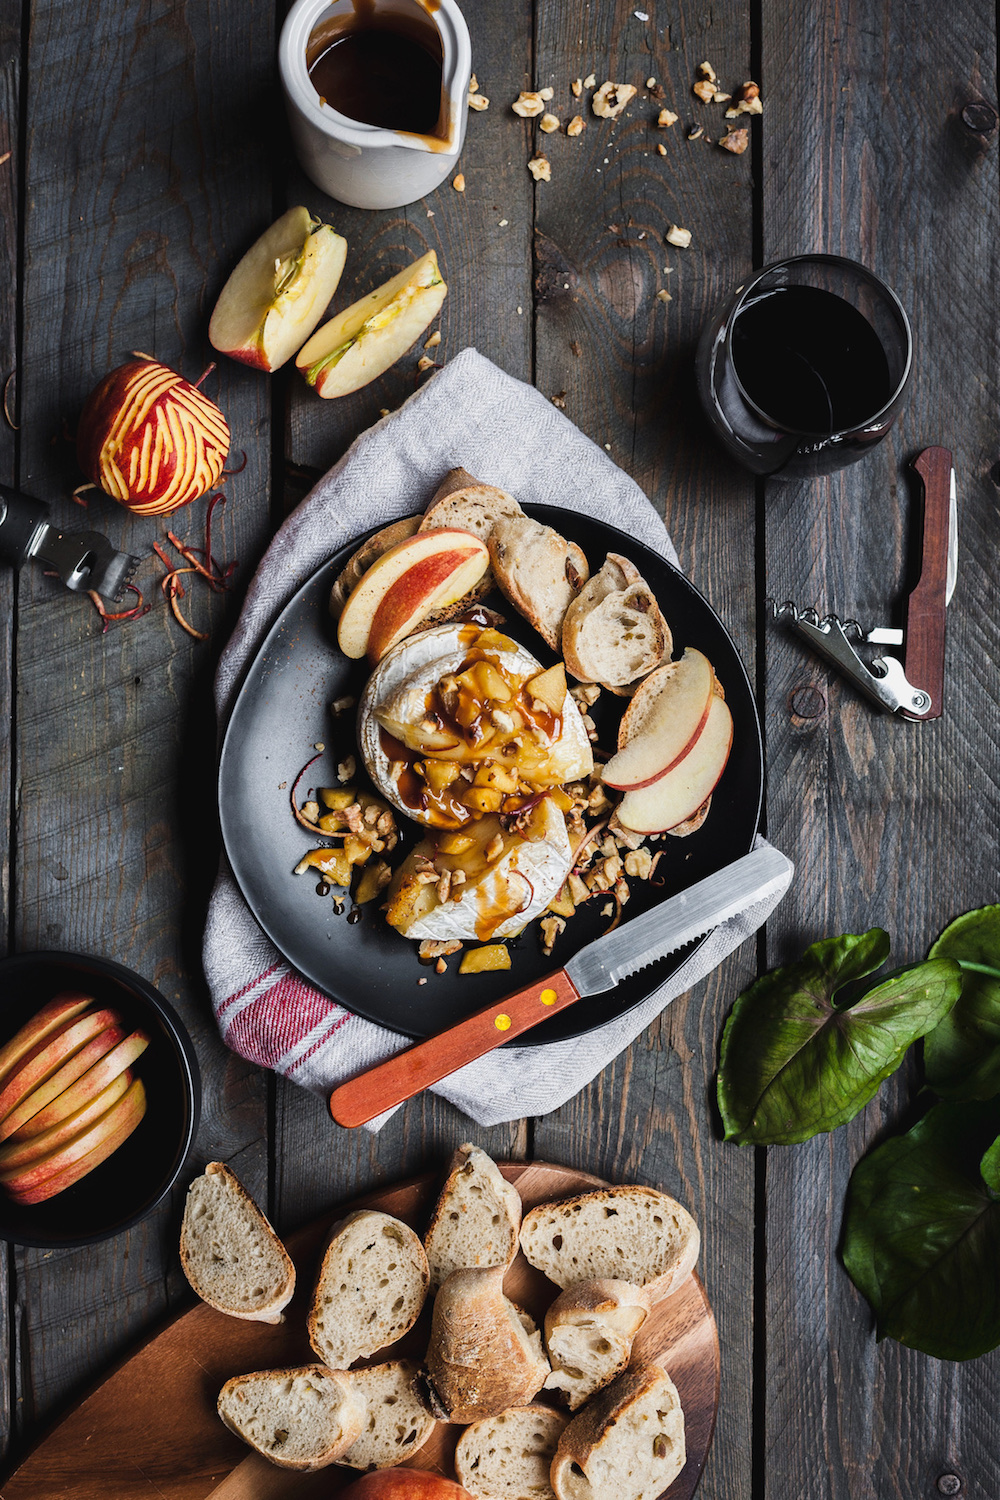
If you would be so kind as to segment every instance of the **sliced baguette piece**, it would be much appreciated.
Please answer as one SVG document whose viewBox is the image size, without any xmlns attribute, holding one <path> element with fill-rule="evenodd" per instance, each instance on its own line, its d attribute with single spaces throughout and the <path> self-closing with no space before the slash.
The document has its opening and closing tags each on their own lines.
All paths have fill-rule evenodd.
<svg viewBox="0 0 1000 1500">
<path fill-rule="evenodd" d="M 269 1461 L 282 1468 L 305 1472 L 317 1470 L 334 1463 L 360 1436 L 365 1415 L 364 1401 L 353 1389 L 346 1373 L 331 1371 L 319 1364 L 258 1372 L 234 1377 L 225 1383 L 218 1397 L 218 1412 L 225 1425 Z"/>
<path fill-rule="evenodd" d="M 364 574 L 381 555 L 399 542 L 415 534 L 420 525 L 420 515 L 415 515 L 402 518 L 386 526 L 366 539 L 351 557 L 332 585 L 329 602 L 330 614 L 338 620 L 348 597 Z"/>
<path fill-rule="evenodd" d="M 433 1211 L 424 1242 L 429 1266 L 432 1288 L 439 1287 L 454 1270 L 482 1266 L 501 1265 L 508 1268 L 517 1254 L 522 1205 L 517 1189 L 505 1180 L 498 1167 L 486 1153 L 469 1142 L 460 1146 L 452 1158 L 447 1179 Z"/>
<path fill-rule="evenodd" d="M 488 542 L 492 569 L 499 587 L 506 597 L 541 635 L 553 650 L 559 650 L 563 619 L 572 601 L 590 575 L 586 557 L 576 544 L 568 542 L 553 529 L 527 516 L 503 517 L 496 522 Z"/>
<path fill-rule="evenodd" d="M 562 626 L 561 651 L 568 670 L 581 681 L 597 682 L 615 692 L 626 689 L 656 668 L 672 651 L 672 636 L 651 589 L 627 558 L 611 553 L 599 573 L 591 578 L 569 605 Z"/>
<path fill-rule="evenodd" d="M 372 1210 L 357 1210 L 333 1226 L 319 1267 L 307 1323 L 309 1341 L 317 1356 L 331 1368 L 345 1370 L 356 1361 L 369 1356 L 395 1342 L 410 1330 L 422 1311 L 428 1284 L 427 1260 L 420 1239 L 408 1225 L 390 1215 Z"/>
<path fill-rule="evenodd" d="M 463 469 L 457 469 L 449 472 L 429 503 L 420 524 L 421 531 L 446 527 L 456 527 L 474 532 L 486 543 L 500 519 L 521 517 L 524 513 L 518 501 L 504 489 L 477 481 Z"/>
<path fill-rule="evenodd" d="M 210 1162 L 188 1188 L 180 1240 L 181 1266 L 194 1291 L 205 1303 L 230 1316 L 273 1324 L 283 1322 L 283 1310 L 295 1292 L 295 1267 L 274 1229 L 231 1170 L 222 1162 Z"/>
<path fill-rule="evenodd" d="M 545 1389 L 563 1393 L 572 1411 L 576 1411 L 594 1392 L 608 1384 L 627 1367 L 635 1337 L 647 1315 L 650 1299 L 648 1292 L 628 1282 L 611 1279 L 577 1281 L 559 1294 L 546 1313 L 544 1329 L 545 1346 L 553 1370 L 545 1381 Z"/>
<path fill-rule="evenodd" d="M 601 1391 L 570 1422 L 560 1437 L 549 1478 L 557 1500 L 659 1500 L 680 1472 L 686 1460 L 684 1418 L 676 1388 L 665 1370 L 652 1363 L 628 1370 Z"/>
<path fill-rule="evenodd" d="M 522 1223 L 520 1245 L 528 1261 L 563 1289 L 580 1280 L 609 1278 L 628 1281 L 645 1289 L 652 1301 L 670 1294 L 694 1268 L 700 1247 L 700 1233 L 692 1216 L 670 1196 L 645 1186 L 620 1186 L 596 1191 L 554 1203 L 546 1203 L 528 1212 Z"/>
<path fill-rule="evenodd" d="M 495 1267 L 457 1270 L 447 1278 L 435 1298 L 426 1362 L 435 1414 L 452 1423 L 466 1424 L 501 1413 L 508 1407 L 528 1403 L 540 1389 L 550 1369 L 543 1352 L 541 1335 L 531 1318 L 503 1295 L 504 1266 Z"/>
<path fill-rule="evenodd" d="M 426 1443 L 436 1424 L 426 1400 L 419 1366 L 412 1360 L 397 1360 L 349 1372 L 347 1376 L 355 1393 L 364 1402 L 365 1416 L 361 1434 L 337 1461 L 343 1465 L 364 1470 L 387 1468 L 405 1462 Z"/>
<path fill-rule="evenodd" d="M 467 1427 L 458 1442 L 454 1462 L 459 1483 L 478 1500 L 555 1500 L 548 1476 L 559 1439 L 568 1421 L 565 1414 L 539 1404 L 511 1408 L 495 1417 L 483 1419 Z"/>
</svg>

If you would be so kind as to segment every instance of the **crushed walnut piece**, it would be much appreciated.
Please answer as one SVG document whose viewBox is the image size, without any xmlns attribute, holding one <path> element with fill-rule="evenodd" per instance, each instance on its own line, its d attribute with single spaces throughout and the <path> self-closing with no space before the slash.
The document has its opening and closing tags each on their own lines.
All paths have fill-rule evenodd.
<svg viewBox="0 0 1000 1500">
<path fill-rule="evenodd" d="M 570 694 L 579 706 L 591 707 L 600 698 L 601 688 L 598 683 L 580 683 L 570 688 Z"/>
<path fill-rule="evenodd" d="M 528 161 L 528 169 L 535 181 L 551 181 L 551 164 L 544 155 L 540 154 Z"/>
<path fill-rule="evenodd" d="M 692 91 L 702 102 L 707 103 L 712 102 L 714 96 L 715 90 L 714 84 L 706 79 L 702 79 L 695 82 L 692 86 Z"/>
<path fill-rule="evenodd" d="M 762 106 L 759 85 L 752 81 L 747 81 L 737 90 L 736 101 L 725 113 L 725 119 L 735 118 L 742 114 L 762 114 Z"/>
<path fill-rule="evenodd" d="M 566 391 L 561 391 L 551 397 L 551 402 L 558 410 L 564 410 L 566 405 Z"/>
<path fill-rule="evenodd" d="M 423 962 L 427 962 L 454 954 L 463 948 L 463 943 L 458 940 L 424 940 L 418 946 L 418 959 Z"/>
<path fill-rule="evenodd" d="M 513 112 L 523 118 L 532 118 L 543 113 L 545 108 L 545 102 L 540 91 L 522 91 L 517 99 L 511 106 Z"/>
<path fill-rule="evenodd" d="M 479 85 L 477 75 L 472 73 L 469 81 L 468 90 L 470 93 L 478 91 Z"/>
<path fill-rule="evenodd" d="M 466 187 L 465 174 L 459 173 L 452 179 L 452 185 L 455 191 L 460 193 L 464 193 Z"/>
<path fill-rule="evenodd" d="M 579 98 L 581 96 L 583 88 L 583 82 L 581 78 L 577 78 L 572 81 L 570 86 L 571 92 L 575 98 Z"/>
<path fill-rule="evenodd" d="M 331 711 L 336 718 L 345 713 L 355 706 L 356 700 L 354 696 L 346 695 L 333 700 L 331 704 Z"/>
<path fill-rule="evenodd" d="M 595 115 L 602 118 L 617 118 L 637 93 L 636 87 L 629 84 L 618 84 L 608 80 L 598 88 L 592 100 L 592 108 Z"/>
<path fill-rule="evenodd" d="M 657 152 L 662 156 L 667 156 L 667 150 L 665 146 L 661 143 L 657 145 Z"/>
<path fill-rule="evenodd" d="M 663 288 L 656 293 L 656 299 L 665 302 L 669 302 L 673 300 L 671 294 Z"/>
<path fill-rule="evenodd" d="M 339 763 L 337 767 L 337 773 L 338 781 L 345 785 L 354 779 L 356 772 L 356 758 L 352 755 L 348 755 L 343 762 Z"/>
<path fill-rule="evenodd" d="M 693 125 L 688 130 L 686 134 L 687 140 L 692 141 L 698 140 L 704 135 L 704 131 L 702 125 Z"/>
<path fill-rule="evenodd" d="M 551 113 L 547 112 L 543 114 L 538 126 L 544 133 L 552 133 L 559 130 L 560 124 L 558 117 Z"/>
<path fill-rule="evenodd" d="M 575 137 L 581 134 L 585 127 L 585 122 L 582 116 L 578 114 L 571 118 L 567 125 L 566 134 L 571 137 Z"/>
<path fill-rule="evenodd" d="M 477 93 L 470 93 L 467 100 L 468 107 L 474 111 L 478 112 L 482 112 L 488 109 L 490 101 L 487 96 Z"/>
<path fill-rule="evenodd" d="M 418 360 L 416 368 L 421 373 L 436 367 L 436 362 L 427 355 L 424 355 Z"/>
<path fill-rule="evenodd" d="M 698 72 L 708 81 L 714 84 L 717 80 L 717 75 L 711 64 L 704 60 L 699 66 Z"/>
<path fill-rule="evenodd" d="M 651 90 L 656 87 L 656 77 L 651 76 L 646 79 L 645 86 L 647 90 Z"/>
<path fill-rule="evenodd" d="M 748 144 L 748 127 L 730 128 L 727 134 L 716 143 L 721 147 L 734 154 L 741 154 L 747 150 Z"/>
<path fill-rule="evenodd" d="M 545 917 L 539 922 L 543 941 L 543 951 L 546 955 L 550 955 L 557 937 L 565 930 L 566 924 L 564 919 L 554 914 Z"/>
<path fill-rule="evenodd" d="M 642 879 L 648 879 L 652 868 L 652 856 L 647 847 L 627 852 L 624 863 L 624 867 L 627 875 Z"/>
<path fill-rule="evenodd" d="M 660 110 L 657 119 L 657 126 L 661 128 L 668 128 L 674 125 L 679 117 L 677 114 L 666 108 Z"/>
<path fill-rule="evenodd" d="M 423 347 L 425 350 L 439 346 L 442 340 L 442 336 L 440 330 L 435 330 L 424 343 Z"/>
<path fill-rule="evenodd" d="M 596 84 L 596 75 L 593 73 L 589 73 L 583 81 L 583 86 L 586 88 L 593 88 Z"/>
<path fill-rule="evenodd" d="M 713 95 L 712 102 L 717 104 L 725 102 L 731 99 L 732 94 L 717 90 Z"/>
<path fill-rule="evenodd" d="M 692 234 L 690 230 L 671 223 L 666 232 L 665 237 L 667 242 L 680 248 L 688 248 L 692 241 Z"/>
</svg>

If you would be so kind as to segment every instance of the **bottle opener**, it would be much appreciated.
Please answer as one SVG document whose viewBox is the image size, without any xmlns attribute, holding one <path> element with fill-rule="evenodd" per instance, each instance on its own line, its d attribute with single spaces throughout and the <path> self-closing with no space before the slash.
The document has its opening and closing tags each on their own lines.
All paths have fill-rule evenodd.
<svg viewBox="0 0 1000 1500">
<path fill-rule="evenodd" d="M 95 531 L 62 533 L 49 522 L 49 508 L 41 501 L 0 485 L 0 559 L 17 568 L 33 558 L 46 564 L 57 573 L 67 587 L 75 591 L 93 591 L 116 602 L 121 600 L 142 559 L 117 551 L 106 536 Z"/>
<path fill-rule="evenodd" d="M 904 628 L 879 627 L 866 631 L 855 619 L 842 620 L 832 613 L 821 617 L 815 609 L 800 610 L 791 600 L 774 607 L 775 617 L 784 619 L 822 656 L 843 673 L 872 702 L 909 720 L 924 721 L 940 717 L 943 708 L 945 616 L 957 579 L 957 505 L 955 473 L 950 450 L 935 446 L 924 449 L 912 463 L 923 482 L 920 576 L 907 601 Z M 903 660 L 881 651 L 868 664 L 854 647 L 861 642 L 876 646 L 903 646 Z"/>
</svg>

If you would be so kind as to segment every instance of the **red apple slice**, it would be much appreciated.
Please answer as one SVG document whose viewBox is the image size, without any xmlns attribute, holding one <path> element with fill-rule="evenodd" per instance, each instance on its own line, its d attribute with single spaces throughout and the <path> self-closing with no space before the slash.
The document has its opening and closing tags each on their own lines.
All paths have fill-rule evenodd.
<svg viewBox="0 0 1000 1500">
<path fill-rule="evenodd" d="M 636 832 L 651 833 L 669 830 L 691 817 L 711 794 L 727 763 L 733 735 L 732 717 L 724 700 L 713 695 L 705 726 L 692 749 L 674 768 L 642 788 L 628 791 L 618 807 L 617 817 L 624 826 Z"/>
<path fill-rule="evenodd" d="M 689 648 L 679 660 L 656 669 L 641 685 L 623 721 L 630 720 L 624 745 L 605 767 L 601 777 L 607 785 L 624 790 L 646 787 L 672 769 L 690 752 L 706 724 L 713 692 L 714 670 L 707 658 L 699 651 Z"/>
<path fill-rule="evenodd" d="M 69 1142 L 22 1168 L 0 1172 L 0 1183 L 15 1201 L 26 1204 L 41 1202 L 70 1186 L 105 1160 L 122 1144 L 141 1122 L 146 1110 L 145 1093 L 141 1079 L 134 1079 L 125 1094 L 99 1119 Z"/>
<path fill-rule="evenodd" d="M 450 527 L 406 537 L 375 560 L 348 597 L 338 621 L 338 642 L 345 655 L 358 660 L 367 653 L 372 660 L 376 645 L 380 655 L 436 608 L 458 599 L 478 582 L 488 567 L 489 555 L 487 547 L 475 534 Z"/>
<path fill-rule="evenodd" d="M 69 1141 L 105 1114 L 126 1092 L 132 1081 L 131 1071 L 126 1069 L 96 1094 L 89 1103 L 69 1114 L 62 1120 L 46 1129 L 22 1139 L 10 1140 L 0 1148 L 0 1171 L 16 1169 L 46 1156 L 56 1148 Z"/>
<path fill-rule="evenodd" d="M 81 1077 L 13 1134 L 12 1140 L 18 1141 L 28 1139 L 58 1123 L 84 1106 L 111 1082 L 130 1067 L 147 1048 L 150 1038 L 137 1029 L 103 1056 Z"/>
<path fill-rule="evenodd" d="M 322 397 L 331 398 L 357 390 L 387 370 L 410 347 L 439 312 L 447 291 L 434 251 L 429 252 L 320 328 L 298 353 L 295 365 Z"/>
<path fill-rule="evenodd" d="M 0 1141 L 5 1140 L 86 1073 L 93 1065 L 125 1038 L 126 1033 L 120 1026 L 110 1025 L 77 1050 L 53 1073 L 20 1101 L 0 1123 Z"/>
<path fill-rule="evenodd" d="M 87 1010 L 94 1002 L 92 997 L 73 991 L 59 993 L 30 1019 L 0 1050 L 0 1082 L 4 1081 L 16 1065 L 61 1027 Z"/>
<path fill-rule="evenodd" d="M 0 1094 L 0 1120 L 5 1122 L 7 1117 L 26 1097 L 47 1080 L 71 1057 L 106 1028 L 119 1022 L 120 1018 L 116 1012 L 110 1009 L 87 1012 L 67 1023 L 31 1051 L 12 1072 Z"/>
<path fill-rule="evenodd" d="M 223 288 L 209 323 L 209 340 L 217 350 L 253 367 L 271 372 L 284 364 L 313 332 L 339 283 L 346 257 L 347 241 L 330 227 L 314 220 L 307 209 L 301 206 L 290 209 L 267 230 L 240 261 Z"/>
</svg>

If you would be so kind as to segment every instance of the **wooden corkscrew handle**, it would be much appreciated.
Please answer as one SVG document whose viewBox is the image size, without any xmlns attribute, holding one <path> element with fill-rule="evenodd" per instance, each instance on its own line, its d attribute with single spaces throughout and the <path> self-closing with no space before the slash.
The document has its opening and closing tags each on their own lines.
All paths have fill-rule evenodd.
<svg viewBox="0 0 1000 1500">
<path fill-rule="evenodd" d="M 923 713 L 906 712 L 905 717 L 923 721 L 941 716 L 943 705 L 946 600 L 952 453 L 943 447 L 924 448 L 912 465 L 923 481 L 923 503 L 920 577 L 906 604 L 904 672 L 909 683 L 928 694 L 930 703 Z"/>
</svg>

